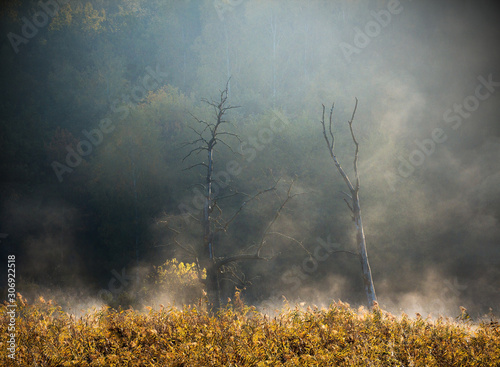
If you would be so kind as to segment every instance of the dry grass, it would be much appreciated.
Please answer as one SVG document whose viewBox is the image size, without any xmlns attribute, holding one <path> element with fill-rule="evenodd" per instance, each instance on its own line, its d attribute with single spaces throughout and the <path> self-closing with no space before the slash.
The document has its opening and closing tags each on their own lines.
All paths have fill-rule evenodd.
<svg viewBox="0 0 500 367">
<path fill-rule="evenodd" d="M 420 318 L 413 320 L 404 315 L 397 318 L 376 308 L 372 311 L 354 310 L 341 302 L 333 304 L 327 309 L 308 309 L 286 308 L 274 317 L 268 317 L 243 304 L 237 296 L 232 305 L 221 311 L 217 319 L 204 312 L 190 306 L 180 310 L 172 308 L 143 312 L 105 308 L 91 312 L 79 318 L 66 314 L 59 306 L 41 299 L 30 305 L 21 297 L 17 303 L 16 336 L 17 349 L 15 363 L 10 359 L 6 351 L 9 334 L 6 308 L 2 304 L 2 319 L 0 335 L 1 365 L 40 366 L 313 366 L 500 366 L 500 330 L 496 324 L 480 325 L 441 319 L 434 322 Z"/>
</svg>

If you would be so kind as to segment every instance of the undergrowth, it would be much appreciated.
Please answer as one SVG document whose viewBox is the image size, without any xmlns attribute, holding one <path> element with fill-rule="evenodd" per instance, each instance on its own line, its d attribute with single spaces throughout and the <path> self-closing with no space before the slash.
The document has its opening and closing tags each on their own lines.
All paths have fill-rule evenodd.
<svg viewBox="0 0 500 367">
<path fill-rule="evenodd" d="M 242 366 L 500 366 L 500 329 L 496 323 L 478 324 L 441 318 L 435 321 L 418 318 L 412 319 L 405 315 L 397 318 L 377 308 L 370 311 L 353 309 L 341 302 L 331 304 L 327 309 L 309 308 L 305 310 L 287 307 L 273 317 L 257 312 L 254 307 L 245 306 L 238 297 L 215 317 L 190 305 L 180 309 L 162 307 L 158 310 L 148 309 L 142 312 L 134 310 L 116 310 L 108 307 L 88 312 L 82 317 L 71 316 L 51 301 L 47 302 L 42 298 L 31 305 L 18 294 L 16 311 L 15 334 L 16 351 L 14 360 L 9 358 L 7 350 L 10 333 L 8 327 L 10 321 L 6 305 L 2 305 L 0 339 L 1 356 L 0 365 L 5 366 Z"/>
</svg>

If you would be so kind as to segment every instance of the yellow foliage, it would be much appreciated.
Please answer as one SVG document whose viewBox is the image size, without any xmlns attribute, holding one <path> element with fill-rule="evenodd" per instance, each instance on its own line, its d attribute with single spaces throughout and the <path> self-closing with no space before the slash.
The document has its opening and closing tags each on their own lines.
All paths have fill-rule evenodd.
<svg viewBox="0 0 500 367">
<path fill-rule="evenodd" d="M 229 305 L 215 317 L 196 308 L 150 310 L 145 313 L 129 310 L 119 311 L 106 307 L 77 318 L 64 312 L 54 302 L 45 302 L 42 297 L 33 305 L 19 297 L 16 309 L 16 365 L 29 366 L 249 366 L 487 366 L 500 366 L 500 331 L 497 323 L 477 324 L 440 319 L 434 322 L 420 318 L 413 320 L 404 315 L 397 318 L 377 308 L 360 314 L 345 304 L 335 303 L 327 309 L 310 308 L 305 311 L 287 308 L 273 318 L 259 313 L 253 307 Z M 8 327 L 11 318 L 7 315 L 7 305 L 1 305 L 0 347 L 6 350 L 9 336 Z M 172 262 L 177 272 L 190 278 L 190 264 Z M 7 353 L 1 353 L 0 365 L 13 365 Z"/>
<path fill-rule="evenodd" d="M 61 6 L 56 16 L 52 20 L 49 27 L 50 31 L 60 31 L 76 22 L 81 31 L 85 32 L 87 35 L 94 36 L 98 35 L 105 30 L 104 28 L 104 24 L 107 19 L 104 9 L 96 10 L 90 2 L 83 4 L 78 3 L 76 4 L 69 3 L 65 5 Z"/>
<path fill-rule="evenodd" d="M 206 279 L 206 271 L 202 270 L 199 274 L 195 263 L 183 263 L 174 258 L 166 261 L 164 265 L 154 267 L 153 271 L 149 274 L 146 280 L 147 284 L 145 290 L 145 298 L 154 298 L 164 294 L 167 298 L 180 304 L 197 304 L 203 296 L 203 287 L 199 279 Z"/>
</svg>

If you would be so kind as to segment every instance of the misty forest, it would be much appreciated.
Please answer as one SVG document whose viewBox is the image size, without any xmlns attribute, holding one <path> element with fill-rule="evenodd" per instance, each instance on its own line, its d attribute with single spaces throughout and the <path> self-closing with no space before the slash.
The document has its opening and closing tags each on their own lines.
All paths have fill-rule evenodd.
<svg viewBox="0 0 500 367">
<path fill-rule="evenodd" d="M 2 357 L 42 365 L 136 365 L 108 346 L 92 357 L 69 364 L 68 350 L 29 352 L 27 330 L 38 330 L 36 314 L 56 311 L 73 319 L 53 316 L 53 328 L 83 328 L 73 317 L 85 318 L 89 309 L 100 309 L 110 326 L 102 332 L 121 338 L 113 329 L 121 323 L 140 328 L 142 311 L 152 315 L 145 323 L 158 322 L 168 306 L 178 322 L 199 326 L 201 316 L 217 335 L 220 322 L 231 336 L 233 317 L 256 327 L 257 319 L 281 330 L 270 319 L 286 308 L 303 321 L 313 314 L 318 325 L 334 313 L 341 320 L 364 318 L 363 325 L 406 323 L 426 334 L 415 322 L 439 323 L 439 316 L 451 318 L 453 325 L 489 323 L 490 346 L 476 352 L 469 344 L 453 345 L 455 352 L 439 354 L 437 346 L 428 356 L 398 354 L 395 340 L 389 352 L 362 352 L 356 346 L 365 337 L 332 337 L 327 344 L 345 343 L 355 358 L 328 349 L 327 359 L 307 346 L 315 332 L 298 331 L 267 357 L 254 345 L 246 354 L 234 346 L 235 360 L 224 347 L 231 341 L 189 343 L 155 359 L 158 365 L 310 365 L 372 365 L 488 365 L 500 351 L 497 318 L 500 313 L 500 62 L 498 14 L 488 1 L 334 0 L 178 0 L 19 0 L 2 3 L 0 131 L 0 235 L 2 303 L 16 305 L 15 338 L 2 329 Z M 161 338 L 148 327 L 140 343 Z M 224 354 L 224 362 L 188 358 L 207 358 Z"/>
</svg>

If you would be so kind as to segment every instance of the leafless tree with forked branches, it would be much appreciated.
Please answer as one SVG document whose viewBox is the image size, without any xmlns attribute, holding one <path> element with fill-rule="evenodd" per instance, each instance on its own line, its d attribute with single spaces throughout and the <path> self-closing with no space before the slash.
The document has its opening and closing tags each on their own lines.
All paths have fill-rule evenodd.
<svg viewBox="0 0 500 367">
<path fill-rule="evenodd" d="M 260 243 L 254 246 L 251 252 L 246 252 L 224 257 L 216 256 L 216 250 L 214 242 L 215 235 L 220 232 L 227 232 L 228 228 L 242 211 L 247 204 L 265 194 L 273 192 L 277 195 L 277 186 L 280 180 L 275 180 L 271 187 L 260 191 L 253 195 L 233 190 L 228 195 L 220 196 L 217 190 L 213 190 L 216 183 L 213 173 L 214 169 L 214 159 L 215 147 L 220 143 L 234 153 L 231 147 L 224 139 L 228 137 L 241 141 L 240 137 L 236 134 L 226 130 L 226 126 L 232 124 L 224 118 L 228 111 L 237 107 L 228 104 L 229 80 L 224 90 L 220 91 L 219 100 L 202 100 L 214 109 L 214 121 L 206 121 L 193 116 L 199 127 L 191 128 L 196 136 L 193 140 L 185 143 L 184 146 L 188 146 L 192 149 L 187 153 L 183 160 L 200 153 L 206 154 L 206 161 L 200 162 L 187 167 L 186 171 L 200 166 L 206 172 L 203 184 L 197 184 L 203 186 L 204 196 L 204 202 L 202 215 L 200 221 L 203 233 L 202 244 L 202 251 L 199 253 L 175 240 L 176 244 L 193 255 L 198 265 L 200 281 L 204 283 L 209 303 L 208 307 L 211 312 L 217 311 L 221 306 L 220 278 L 222 271 L 231 272 L 234 268 L 233 264 L 239 261 L 248 260 L 268 260 L 272 258 L 262 254 L 262 250 L 266 242 L 266 238 L 271 235 L 278 235 L 290 238 L 280 232 L 271 232 L 273 225 L 277 220 L 286 204 L 297 194 L 292 194 L 293 180 L 290 185 L 285 198 L 280 198 L 281 204 L 274 216 L 265 229 L 261 237 Z M 219 204 L 222 200 L 239 195 L 245 199 L 242 203 L 229 217 L 223 215 L 223 211 Z M 206 279 L 202 279 L 202 269 L 206 269 Z"/>
<path fill-rule="evenodd" d="M 354 186 L 349 178 L 340 164 L 334 151 L 335 139 L 332 129 L 333 123 L 333 116 L 334 104 L 332 104 L 329 115 L 329 119 L 328 130 L 325 121 L 325 106 L 322 104 L 322 118 L 321 122 L 323 130 L 323 135 L 331 157 L 338 171 L 342 177 L 350 193 L 343 193 L 346 197 L 344 200 L 352 214 L 356 229 L 356 238 L 358 253 L 361 264 L 365 291 L 370 309 L 376 304 L 377 300 L 367 253 L 365 236 L 363 227 L 359 197 L 360 182 L 357 165 L 358 161 L 359 144 L 354 134 L 352 126 L 357 108 L 359 99 L 355 98 L 355 104 L 351 118 L 348 122 L 352 139 L 355 146 L 355 151 L 353 163 L 355 180 Z"/>
</svg>

